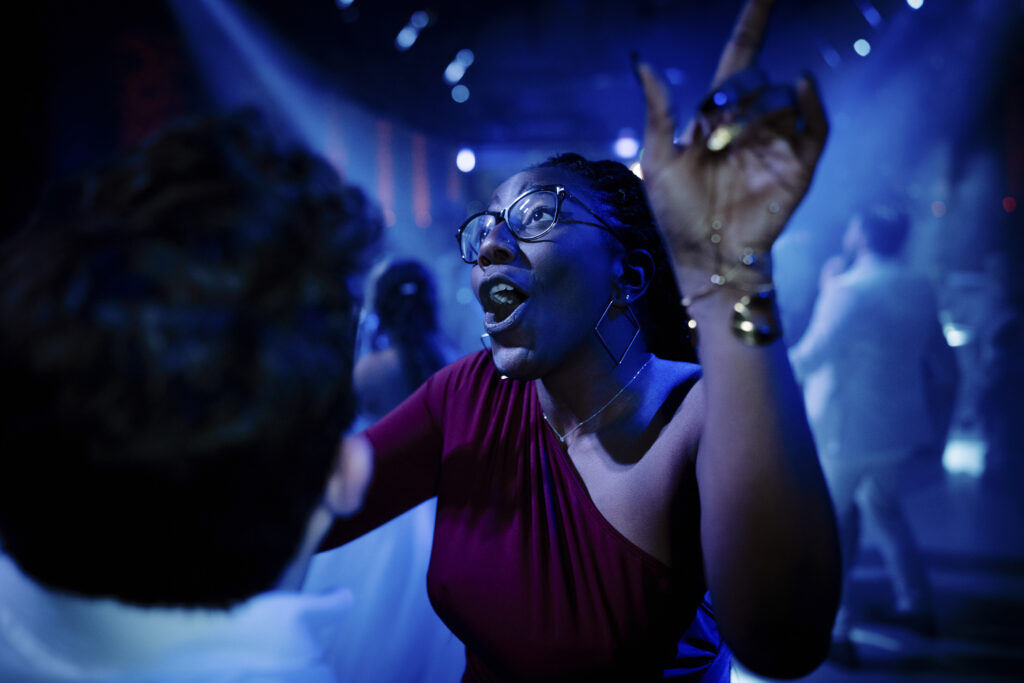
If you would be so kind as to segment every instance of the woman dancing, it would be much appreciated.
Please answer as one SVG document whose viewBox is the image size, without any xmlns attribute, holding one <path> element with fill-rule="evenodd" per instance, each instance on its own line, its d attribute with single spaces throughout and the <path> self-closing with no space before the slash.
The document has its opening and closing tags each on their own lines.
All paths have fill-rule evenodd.
<svg viewBox="0 0 1024 683">
<path fill-rule="evenodd" d="M 440 371 L 380 422 L 342 445 L 342 465 L 375 467 L 365 506 L 359 516 L 336 523 L 329 544 L 344 542 L 432 496 L 439 501 L 427 585 L 434 608 L 467 648 L 466 680 L 648 680 L 674 672 L 678 644 L 709 589 L 721 634 L 740 662 L 755 673 L 775 677 L 799 676 L 819 665 L 826 653 L 839 593 L 839 557 L 833 513 L 779 330 L 771 283 L 769 249 L 806 191 L 826 137 L 827 123 L 812 82 L 802 78 L 793 89 L 770 85 L 752 65 L 772 2 L 749 1 L 721 58 L 709 97 L 677 145 L 666 90 L 646 64 L 638 67 L 648 106 L 642 183 L 620 164 L 564 155 L 518 173 L 495 189 L 488 210 L 469 218 L 458 231 L 461 256 L 472 265 L 472 286 L 483 308 L 491 349 L 465 357 Z M 697 366 L 686 334 L 696 337 Z"/>
</svg>

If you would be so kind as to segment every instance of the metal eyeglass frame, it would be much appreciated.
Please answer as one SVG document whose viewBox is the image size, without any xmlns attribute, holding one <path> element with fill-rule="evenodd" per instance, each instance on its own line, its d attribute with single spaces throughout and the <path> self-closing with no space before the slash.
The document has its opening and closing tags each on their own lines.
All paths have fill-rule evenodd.
<svg viewBox="0 0 1024 683">
<path fill-rule="evenodd" d="M 489 215 L 496 218 L 495 226 L 503 222 L 509 227 L 509 231 L 519 241 L 531 242 L 536 241 L 548 234 L 559 222 L 562 205 L 565 199 L 572 199 L 599 222 L 599 224 L 569 219 L 564 220 L 564 224 L 581 224 L 599 228 L 607 231 L 618 239 L 613 229 L 600 217 L 575 196 L 563 185 L 546 185 L 529 189 L 518 196 L 501 211 L 482 211 L 469 216 L 459 228 L 456 234 L 456 238 L 463 261 L 469 264 L 477 264 L 477 259 L 470 260 L 466 258 L 462 243 L 462 235 L 467 226 L 480 217 Z M 555 215 L 550 225 L 538 234 L 528 237 L 521 236 L 512 228 L 507 219 L 510 209 L 526 197 L 537 192 L 553 192 L 556 196 Z"/>
</svg>

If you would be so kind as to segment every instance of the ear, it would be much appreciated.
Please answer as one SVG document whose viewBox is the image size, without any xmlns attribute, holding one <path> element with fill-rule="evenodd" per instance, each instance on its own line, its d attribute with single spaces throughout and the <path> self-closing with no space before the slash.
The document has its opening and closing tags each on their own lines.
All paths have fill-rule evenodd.
<svg viewBox="0 0 1024 683">
<path fill-rule="evenodd" d="M 618 274 L 618 280 L 616 290 L 617 303 L 628 304 L 633 302 L 643 296 L 654 277 L 655 268 L 653 259 L 647 250 L 640 249 L 634 249 L 625 254 L 621 260 L 621 270 Z"/>
</svg>

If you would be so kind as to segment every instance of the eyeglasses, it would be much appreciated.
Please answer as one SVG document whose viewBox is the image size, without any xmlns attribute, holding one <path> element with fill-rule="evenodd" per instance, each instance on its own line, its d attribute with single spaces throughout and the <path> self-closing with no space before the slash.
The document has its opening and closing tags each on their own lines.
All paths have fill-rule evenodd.
<svg viewBox="0 0 1024 683">
<path fill-rule="evenodd" d="M 517 240 L 529 242 L 537 241 L 558 224 L 560 217 L 560 210 L 565 199 L 572 199 L 600 223 L 592 223 L 562 218 L 561 223 L 587 225 L 600 228 L 616 235 L 609 225 L 561 185 L 550 185 L 527 190 L 502 211 L 483 211 L 470 216 L 461 226 L 456 235 L 462 258 L 467 263 L 476 264 L 481 246 L 491 230 L 503 220 Z"/>
</svg>

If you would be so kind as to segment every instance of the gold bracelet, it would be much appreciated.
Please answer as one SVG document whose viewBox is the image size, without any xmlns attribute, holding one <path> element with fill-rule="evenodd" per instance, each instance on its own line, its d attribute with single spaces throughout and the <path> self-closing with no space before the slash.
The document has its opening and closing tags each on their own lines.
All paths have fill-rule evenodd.
<svg viewBox="0 0 1024 683">
<path fill-rule="evenodd" d="M 744 293 L 734 304 L 731 325 L 734 335 L 747 345 L 756 346 L 769 344 L 781 336 L 781 328 L 774 314 L 774 285 L 770 283 L 756 291 Z M 687 327 L 695 334 L 697 330 L 696 320 L 689 318 Z M 717 286 L 692 297 L 691 301 L 703 296 L 717 288 Z"/>
<path fill-rule="evenodd" d="M 774 314 L 774 287 L 772 286 L 741 297 L 733 306 L 732 327 L 734 334 L 747 345 L 758 346 L 770 344 L 781 336 L 781 328 Z"/>
<path fill-rule="evenodd" d="M 710 277 L 708 286 L 694 294 L 682 296 L 681 305 L 685 308 L 689 308 L 692 303 L 710 294 L 733 280 L 737 273 L 745 269 L 758 270 L 764 275 L 769 276 L 770 264 L 764 265 L 767 260 L 766 256 L 759 256 L 753 249 L 745 248 L 740 261 L 724 274 L 715 271 Z"/>
</svg>

